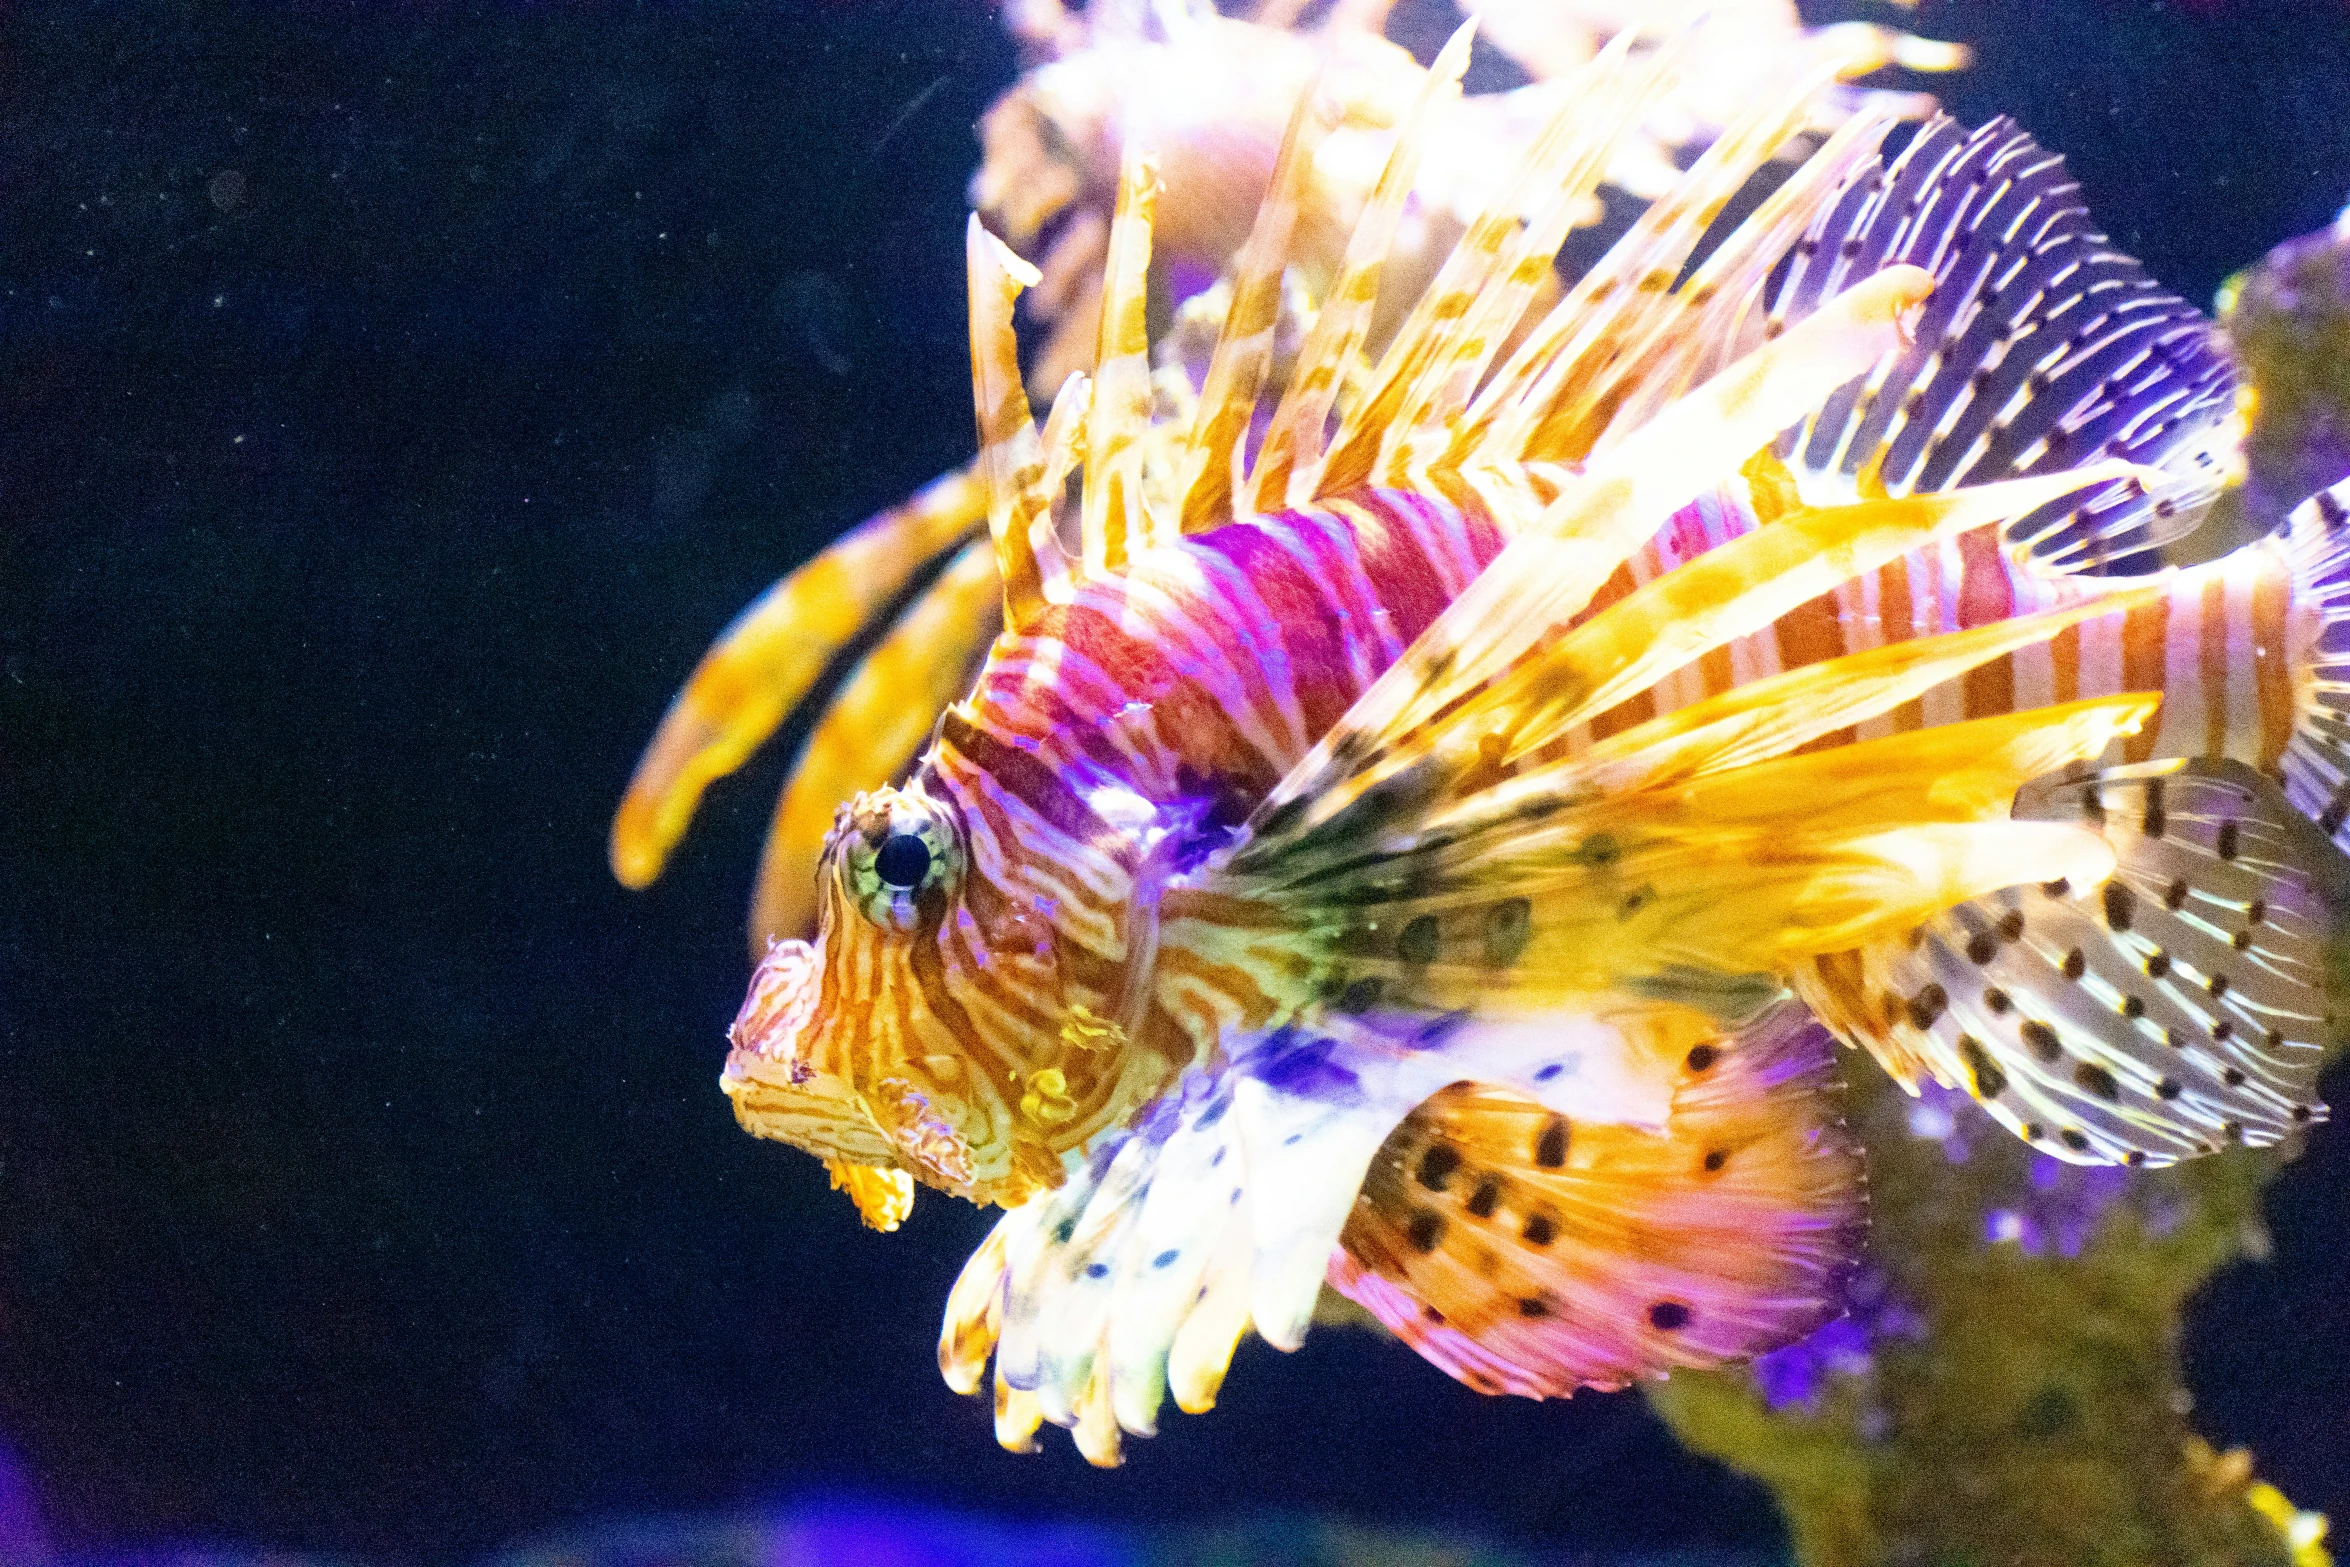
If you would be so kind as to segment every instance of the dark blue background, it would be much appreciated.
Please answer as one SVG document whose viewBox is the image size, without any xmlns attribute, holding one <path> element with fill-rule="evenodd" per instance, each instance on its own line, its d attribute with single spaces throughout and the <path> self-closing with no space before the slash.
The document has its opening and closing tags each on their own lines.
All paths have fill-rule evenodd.
<svg viewBox="0 0 2350 1567">
<path fill-rule="evenodd" d="M 874 4 L 216 6 L 24 3 L 0 25 L 0 1433 L 28 1457 L 52 1531 L 69 1544 L 194 1535 L 438 1558 L 595 1513 L 725 1506 L 834 1486 L 960 1507 L 1173 1521 L 1279 1504 L 1559 1542 L 1770 1542 L 1777 1530 L 1761 1493 L 1678 1451 L 1635 1400 L 1485 1401 L 1368 1336 L 1323 1333 L 1295 1358 L 1247 1348 L 1218 1413 L 1170 1423 L 1117 1474 L 996 1453 L 983 1410 L 939 1385 L 930 1356 L 942 1292 L 987 1219 L 930 1195 L 900 1236 L 866 1235 L 811 1161 L 737 1133 L 714 1079 L 744 972 L 740 921 L 780 758 L 719 789 L 674 869 L 649 895 L 624 894 L 603 869 L 607 812 L 665 700 L 714 630 L 786 566 L 967 453 L 960 235 L 974 119 L 1015 65 L 990 13 L 962 0 Z M 1929 0 L 1908 24 L 1982 51 L 1945 96 L 1969 118 L 2005 109 L 2067 153 L 2116 240 L 2193 298 L 2350 195 L 2350 10 L 2332 0 L 2169 6 L 2121 0 Z M 2350 1403 L 2350 1155 L 2339 1127 L 2275 1187 L 2276 1263 L 2223 1278 L 2194 1318 L 2200 1421 L 2221 1441 L 2252 1439 L 2297 1501 L 2350 1514 L 2338 1413 Z"/>
</svg>

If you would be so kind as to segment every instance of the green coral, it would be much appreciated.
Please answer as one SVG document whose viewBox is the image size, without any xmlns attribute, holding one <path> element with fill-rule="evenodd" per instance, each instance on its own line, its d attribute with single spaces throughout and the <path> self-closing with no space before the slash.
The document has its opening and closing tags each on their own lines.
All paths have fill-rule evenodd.
<svg viewBox="0 0 2350 1567">
<path fill-rule="evenodd" d="M 2237 351 L 2247 388 L 2248 510 L 2256 523 L 2272 524 L 2303 497 L 2350 472 L 2350 210 L 2326 230 L 2287 243 L 2222 287 L 2218 301 L 2220 320 Z"/>
</svg>

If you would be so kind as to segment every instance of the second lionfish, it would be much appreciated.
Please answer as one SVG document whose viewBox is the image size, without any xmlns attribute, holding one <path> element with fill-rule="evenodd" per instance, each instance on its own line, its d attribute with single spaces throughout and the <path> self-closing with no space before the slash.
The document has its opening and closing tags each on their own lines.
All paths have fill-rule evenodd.
<svg viewBox="0 0 2350 1567">
<path fill-rule="evenodd" d="M 1833 1113 L 1826 1025 L 1902 1078 L 1962 1085 L 2014 1132 L 2076 1162 L 2163 1163 L 2308 1122 L 2320 1028 L 2316 916 L 2293 809 L 2343 828 L 2343 506 L 2320 496 L 2279 535 L 2192 570 L 2126 575 L 2107 569 L 2193 528 L 2226 474 L 2230 372 L 2201 322 L 2090 231 L 2058 162 L 2008 127 L 1928 126 L 1888 159 L 1882 115 L 1849 119 L 1734 227 L 1722 212 L 1802 126 L 1827 71 L 1738 119 L 1597 265 L 1547 307 L 1551 260 L 1626 129 L 1670 82 L 1677 51 L 1609 50 L 1571 81 L 1504 198 L 1469 229 L 1373 367 L 1360 352 L 1427 125 L 1466 63 L 1464 30 L 1410 113 L 1277 401 L 1266 381 L 1316 106 L 1299 105 L 1193 410 L 1155 418 L 1143 309 L 1156 179 L 1147 155 L 1127 160 L 1108 247 L 1099 369 L 1034 426 L 1018 369 L 1011 312 L 1029 270 L 975 222 L 969 233 L 974 387 L 1003 631 L 908 778 L 843 806 L 819 867 L 817 937 L 771 947 L 735 1027 L 724 1083 L 745 1126 L 821 1155 L 872 1220 L 893 1224 L 918 1181 L 1009 1210 L 952 1291 L 940 1353 L 949 1382 L 973 1390 L 994 1358 L 998 1438 L 1020 1448 L 1051 1419 L 1099 1463 L 1154 1426 L 1164 1396 L 1208 1408 L 1243 1332 L 1294 1348 L 1326 1278 L 1438 1365 L 1479 1389 L 1544 1396 L 1757 1354 L 1833 1316 L 1863 1221 L 1860 1162 Z"/>
</svg>

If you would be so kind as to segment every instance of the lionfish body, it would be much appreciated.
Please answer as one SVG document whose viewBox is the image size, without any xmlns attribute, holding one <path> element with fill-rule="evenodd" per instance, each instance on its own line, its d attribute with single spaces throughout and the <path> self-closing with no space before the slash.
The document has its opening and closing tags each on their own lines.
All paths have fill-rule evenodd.
<svg viewBox="0 0 2350 1567">
<path fill-rule="evenodd" d="M 1222 334 L 1186 418 L 1155 417 L 1143 321 L 1155 176 L 1130 159 L 1106 247 L 1100 368 L 1033 426 L 1012 335 L 1013 300 L 1034 274 L 974 222 L 969 247 L 980 485 L 1004 627 L 908 778 L 842 807 L 818 864 L 816 939 L 771 947 L 736 1027 L 724 1082 L 746 1126 L 821 1154 L 873 1223 L 894 1225 L 918 1180 L 1009 1209 L 950 1297 L 940 1364 L 967 1391 L 995 1360 L 998 1438 L 1019 1448 L 1052 1419 L 1097 1463 L 1154 1426 L 1164 1394 L 1207 1408 L 1242 1331 L 1294 1348 L 1325 1277 L 1449 1372 L 1480 1388 L 1545 1396 L 1758 1353 L 1832 1316 L 1863 1216 L 1858 1158 L 1834 1116 L 1824 1022 L 1903 1078 L 1963 1085 L 2017 1133 L 2079 1162 L 2163 1162 L 2308 1121 L 2320 1023 L 2314 905 L 2290 809 L 2343 828 L 2343 507 L 2321 496 L 2283 534 L 2192 572 L 2093 575 L 2191 527 L 2226 474 L 2232 382 L 2204 326 L 2088 230 L 2058 164 L 2010 129 L 1930 125 L 1888 166 L 1874 151 L 1883 116 L 1847 122 L 1732 231 L 1697 247 L 1752 172 L 1802 126 L 1814 83 L 1742 116 L 1594 270 L 1544 310 L 1550 261 L 1618 141 L 1669 80 L 1673 58 L 1602 54 L 1368 370 L 1357 364 L 1422 135 L 1466 62 L 1463 30 L 1410 110 L 1277 404 L 1265 377 L 1316 124 L 1301 108 L 1234 276 Z"/>
</svg>

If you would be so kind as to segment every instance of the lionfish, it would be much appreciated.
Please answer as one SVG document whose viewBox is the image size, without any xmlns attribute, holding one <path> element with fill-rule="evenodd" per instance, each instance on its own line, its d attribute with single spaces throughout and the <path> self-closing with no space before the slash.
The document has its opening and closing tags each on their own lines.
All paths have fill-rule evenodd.
<svg viewBox="0 0 2350 1567">
<path fill-rule="evenodd" d="M 1266 190 L 1291 109 L 1310 82 L 1327 121 L 1300 192 L 1287 257 L 1294 299 L 1325 294 L 1386 158 L 1395 124 L 1421 93 L 1426 71 L 1387 36 L 1384 0 L 1349 0 L 1306 22 L 1292 0 L 1267 0 L 1245 21 L 1197 0 L 1098 0 L 1073 13 L 1056 0 L 1019 0 L 1001 13 L 1032 65 L 979 122 L 984 156 L 969 195 L 988 226 L 1041 272 L 1020 300 L 1027 385 L 1043 399 L 1095 362 L 1104 263 L 1123 144 L 1136 139 L 1158 150 L 1162 188 L 1150 247 L 1154 293 L 1180 302 L 1172 333 L 1205 337 L 1190 379 L 1171 366 L 1156 381 L 1159 392 L 1188 403 L 1222 314 L 1214 285 L 1243 244 Z M 770 936 L 806 936 L 814 927 L 813 873 L 838 800 L 904 772 L 1000 627 L 983 483 L 968 467 L 925 486 L 774 586 L 729 625 L 690 677 L 644 755 L 613 823 L 610 860 L 621 882 L 639 888 L 657 877 L 710 782 L 743 764 L 867 629 L 895 619 L 824 707 L 777 804 L 748 922 L 754 959 Z M 1459 96 L 1425 127 L 1408 218 L 1391 241 L 1365 348 L 1378 352 L 1554 107 L 1551 82 L 1586 62 L 1604 40 L 1660 30 L 1660 10 L 1709 11 L 1700 46 L 1685 55 L 1680 78 L 1612 148 L 1601 187 L 1619 207 L 1655 198 L 1722 128 L 1715 105 L 1751 100 L 1756 85 L 1828 61 L 1849 81 L 1889 64 L 1940 71 L 1964 64 L 1966 50 L 1859 22 L 1804 31 L 1789 0 L 1624 5 L 1624 0 L 1470 0 L 1481 35 L 1530 85 Z M 1814 114 L 1847 115 L 1865 105 L 1915 118 L 1932 109 L 1931 98 L 1835 85 L 1815 101 Z M 1283 382 L 1300 312 L 1290 310 L 1268 386 Z M 954 564 L 908 600 L 903 590 L 949 557 Z M 1548 308 L 1553 280 L 1528 308 Z"/>
<path fill-rule="evenodd" d="M 1025 1449 L 1049 1419 L 1098 1464 L 1176 1404 L 1208 1409 L 1244 1332 L 1296 1348 L 1326 1280 L 1448 1373 L 1481 1390 L 1544 1397 L 1753 1356 L 1832 1318 L 1864 1223 L 1861 1159 L 1835 1114 L 1829 1035 L 1866 1049 L 1907 1086 L 1936 1078 L 2060 1160 L 2158 1165 L 2311 1122 L 2322 1013 L 2318 910 L 2297 812 L 2337 838 L 2350 820 L 2350 485 L 2310 501 L 2280 532 L 2191 570 L 2126 569 L 2195 527 L 2232 469 L 2234 379 L 2206 323 L 2093 232 L 2060 163 L 2011 126 L 1930 122 L 1892 154 L 1886 113 L 1855 113 L 1734 225 L 1724 210 L 1802 129 L 1828 68 L 1739 116 L 1584 277 L 1537 311 L 1566 229 L 1688 45 L 1605 51 L 1566 82 L 1558 110 L 1370 365 L 1361 352 L 1427 131 L 1467 62 L 1464 27 L 1409 110 L 1277 400 L 1266 389 L 1285 269 L 1322 115 L 1302 97 L 1234 275 L 1222 330 L 1187 418 L 1155 411 L 1144 312 L 1157 176 L 1147 153 L 1126 158 L 1106 253 L 1099 366 L 1035 426 L 1019 371 L 1012 310 L 1036 274 L 974 219 L 968 237 L 974 391 L 999 634 L 907 777 L 843 805 L 822 848 L 815 939 L 773 943 L 751 982 L 722 1080 L 745 1127 L 822 1156 L 872 1223 L 894 1225 L 919 1182 L 1007 1211 L 951 1290 L 939 1356 L 950 1385 L 975 1392 L 993 1359 L 998 1440 Z"/>
</svg>

